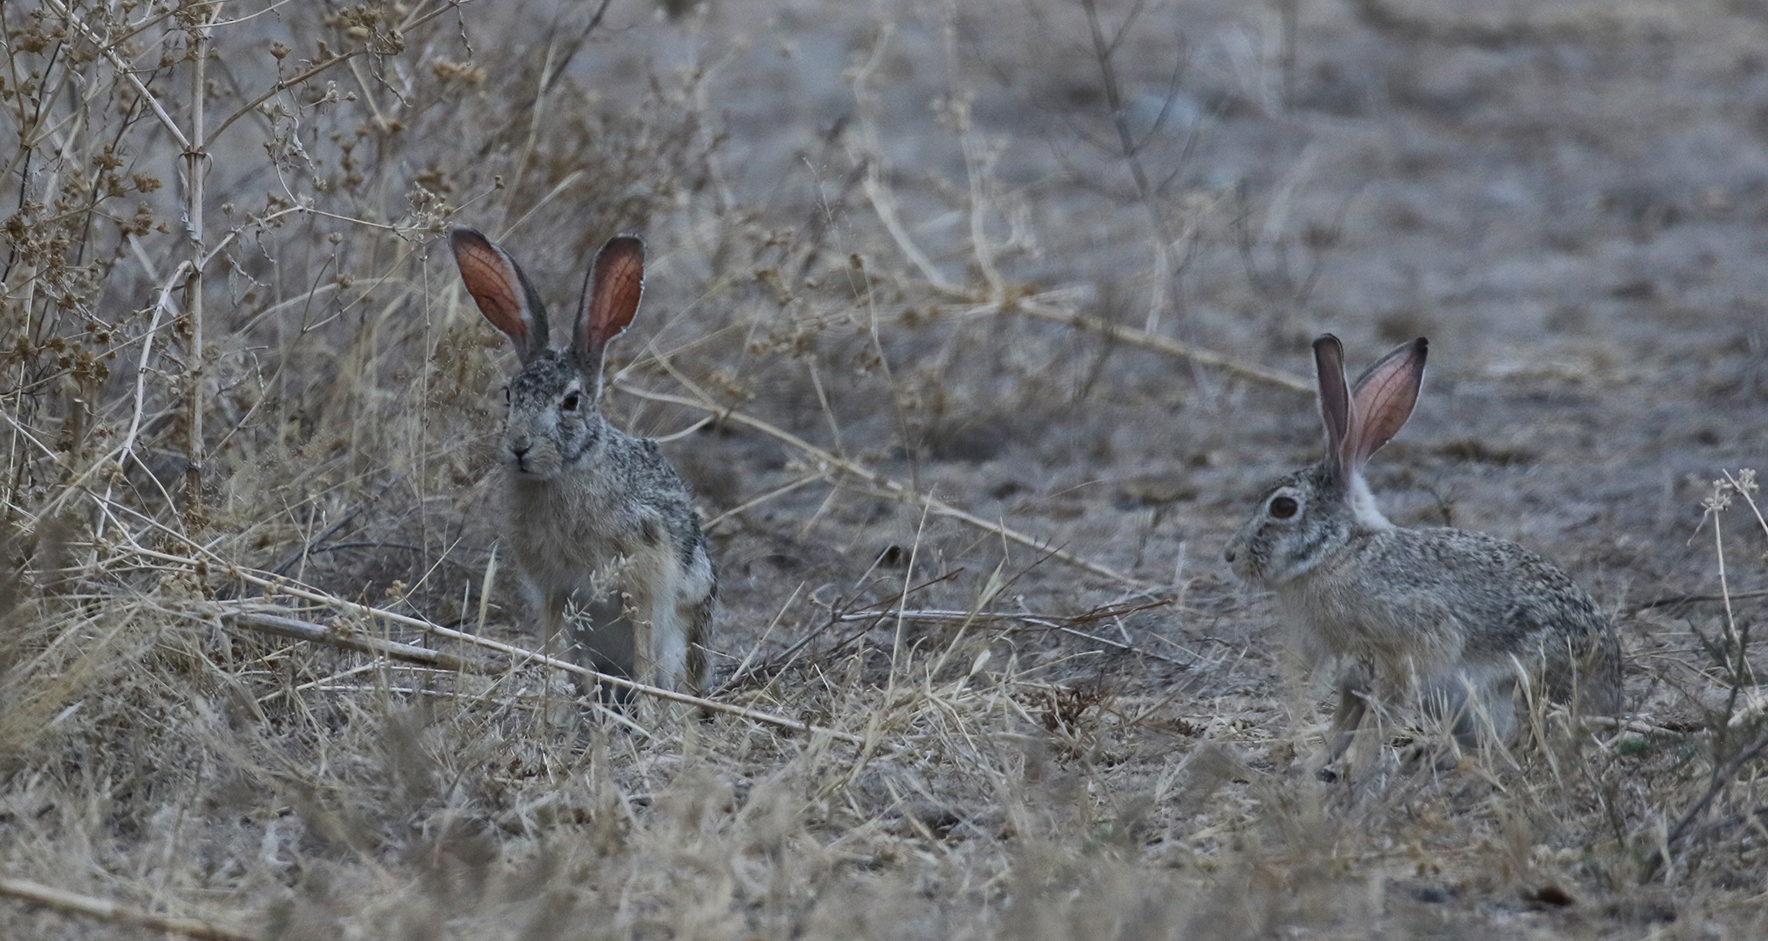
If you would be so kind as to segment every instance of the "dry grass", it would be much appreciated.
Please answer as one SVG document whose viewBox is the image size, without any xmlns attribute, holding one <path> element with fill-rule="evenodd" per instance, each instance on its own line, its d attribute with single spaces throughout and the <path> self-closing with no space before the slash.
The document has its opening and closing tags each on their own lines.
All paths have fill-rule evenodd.
<svg viewBox="0 0 1768 941">
<path fill-rule="evenodd" d="M 1262 6 L 1031 0 L 1016 5 L 763 3 L 142 3 L 30 0 L 0 4 L 0 158 L 7 161 L 0 300 L 0 931 L 6 937 L 782 938 L 1743 937 L 1760 934 L 1768 882 L 1760 754 L 1768 745 L 1757 626 L 1768 609 L 1768 532 L 1754 478 L 1764 442 L 1760 250 L 1768 172 L 1736 156 L 1761 140 L 1763 12 L 1751 4 L 1545 4 L 1527 16 L 1468 18 L 1428 0 Z M 1258 483 L 1315 448 L 1302 342 L 1324 326 L 1365 344 L 1428 331 L 1443 365 L 1375 482 L 1398 520 L 1477 526 L 1534 544 L 1568 564 L 1623 618 L 1631 714 L 1618 726 L 1577 729 L 1544 714 L 1528 748 L 1468 756 L 1455 772 L 1400 771 L 1406 719 L 1361 743 L 1349 781 L 1326 786 L 1296 772 L 1320 734 L 1321 684 L 1289 669 L 1268 610 L 1227 584 L 1218 553 Z M 512 250 L 556 307 L 610 231 L 642 231 L 654 253 L 646 308 L 613 353 L 615 421 L 658 437 L 700 494 L 727 600 L 710 704 L 647 694 L 630 714 L 556 708 L 574 666 L 542 659 L 497 541 L 494 434 L 509 355 L 468 302 L 436 239 L 457 221 L 479 226 Z"/>
</svg>

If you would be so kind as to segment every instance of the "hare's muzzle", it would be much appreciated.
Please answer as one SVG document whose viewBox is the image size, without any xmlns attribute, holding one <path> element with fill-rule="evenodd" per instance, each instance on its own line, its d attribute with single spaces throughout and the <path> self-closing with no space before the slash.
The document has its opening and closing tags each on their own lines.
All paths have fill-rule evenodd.
<svg viewBox="0 0 1768 941">
<path fill-rule="evenodd" d="M 535 449 L 531 440 L 526 438 L 512 438 L 505 441 L 503 449 L 503 458 L 513 472 L 523 476 L 539 476 L 543 471 L 540 460 L 541 454 Z"/>
</svg>

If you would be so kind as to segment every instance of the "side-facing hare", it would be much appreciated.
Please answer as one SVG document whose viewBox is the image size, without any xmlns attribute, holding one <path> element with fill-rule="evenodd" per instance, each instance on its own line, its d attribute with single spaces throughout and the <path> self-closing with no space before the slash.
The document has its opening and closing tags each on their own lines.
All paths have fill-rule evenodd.
<svg viewBox="0 0 1768 941">
<path fill-rule="evenodd" d="M 508 410 L 499 453 L 507 478 L 507 542 L 543 617 L 547 651 L 555 652 L 561 634 L 600 672 L 698 693 L 707 673 L 706 645 L 716 604 L 716 577 L 689 491 L 652 441 L 631 436 L 610 425 L 599 409 L 605 346 L 626 328 L 638 308 L 643 288 L 644 245 L 637 237 L 613 237 L 599 253 L 586 280 L 567 342 L 560 349 L 550 346 L 547 316 L 537 292 L 511 257 L 476 230 L 463 227 L 452 231 L 450 243 L 465 285 L 485 318 L 511 340 L 523 367 L 507 388 Z"/>
<path fill-rule="evenodd" d="M 1614 714 L 1621 703 L 1621 654 L 1614 628 L 1586 591 L 1555 565 L 1515 543 L 1463 529 L 1401 529 L 1382 515 L 1364 478 L 1365 463 L 1406 423 L 1419 394 L 1428 346 L 1424 337 L 1395 348 L 1347 387 L 1340 341 L 1328 333 L 1313 343 L 1326 439 L 1325 460 L 1276 481 L 1232 539 L 1223 556 L 1244 583 L 1273 590 L 1309 661 L 1336 657 L 1349 664 L 1339 683 L 1339 699 L 1327 747 L 1316 763 L 1322 773 L 1347 750 L 1369 706 L 1417 702 L 1449 723 L 1460 743 L 1474 745 L 1484 729 L 1507 741 L 1516 730 L 1518 680 L 1582 713 Z"/>
</svg>

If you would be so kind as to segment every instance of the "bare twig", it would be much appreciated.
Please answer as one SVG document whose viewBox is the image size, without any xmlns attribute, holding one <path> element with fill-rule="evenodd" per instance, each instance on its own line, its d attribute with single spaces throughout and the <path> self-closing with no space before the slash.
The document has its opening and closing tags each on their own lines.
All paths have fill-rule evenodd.
<svg viewBox="0 0 1768 941">
<path fill-rule="evenodd" d="M 56 12 L 92 42 L 133 89 L 148 105 L 160 123 L 183 149 L 188 150 L 191 146 L 191 137 L 186 135 L 125 61 L 117 54 L 112 44 L 108 44 L 89 27 L 83 19 L 73 14 L 61 0 L 45 0 Z"/>
<path fill-rule="evenodd" d="M 1721 530 L 1721 519 L 1735 497 L 1741 497 L 1756 514 L 1757 521 L 1768 534 L 1768 520 L 1764 520 L 1751 494 L 1756 490 L 1754 471 L 1744 470 L 1735 476 L 1728 472 L 1714 483 L 1714 490 L 1703 502 L 1705 520 L 1711 520 L 1721 597 L 1723 601 L 1726 641 L 1723 646 L 1700 635 L 1716 662 L 1730 674 L 1729 693 L 1725 708 L 1729 726 L 1739 721 L 1738 705 L 1748 689 L 1756 688 L 1756 678 L 1748 658 L 1750 646 L 1750 623 L 1747 619 L 1740 623 L 1732 606 L 1734 595 L 1730 590 L 1725 546 Z M 1641 878 L 1642 883 L 1650 881 L 1689 834 L 1690 829 L 1745 766 L 1768 750 L 1768 732 L 1763 732 L 1751 743 L 1735 752 L 1725 763 L 1715 769 L 1706 791 L 1687 808 L 1646 863 Z M 1722 733 L 1714 736 L 1717 749 L 1728 739 Z"/>
<path fill-rule="evenodd" d="M 957 520 L 1033 549 L 1066 563 L 1139 590 L 1151 590 L 1156 587 L 1001 524 L 986 520 L 819 447 L 765 421 L 735 410 L 703 400 L 650 391 L 632 386 L 616 379 L 614 385 L 623 391 L 646 400 L 677 405 L 716 414 L 722 420 L 758 431 L 798 449 L 814 460 L 816 471 L 838 485 L 842 474 L 868 482 L 883 495 L 924 509 L 932 514 Z"/>
<path fill-rule="evenodd" d="M 1674 853 L 1693 825 L 1706 811 L 1719 794 L 1738 774 L 1745 766 L 1768 750 L 1768 732 L 1765 732 L 1748 746 L 1737 753 L 1715 772 L 1707 790 L 1685 810 L 1667 836 L 1662 848 L 1653 852 L 1647 861 L 1640 882 L 1645 883 L 1651 881 L 1666 861 L 1665 852 Z"/>
<path fill-rule="evenodd" d="M 110 923 L 131 925 L 150 930 L 208 941 L 257 941 L 257 934 L 220 926 L 207 919 L 170 917 L 151 913 L 111 900 L 83 894 L 27 880 L 0 876 L 0 896 L 10 897 L 66 913 L 80 915 Z"/>
<path fill-rule="evenodd" d="M 190 108 L 192 117 L 191 140 L 201 143 L 185 147 L 185 215 L 191 260 L 185 287 L 184 315 L 187 319 L 187 362 L 185 366 L 187 441 L 187 519 L 194 524 L 202 519 L 202 483 L 206 461 L 204 433 L 205 404 L 203 387 L 206 371 L 204 361 L 204 272 L 201 263 L 205 255 L 206 182 L 209 166 L 206 137 L 207 73 L 211 34 L 208 22 L 219 14 L 219 6 L 207 12 L 203 21 L 191 29 L 194 57 Z"/>
<path fill-rule="evenodd" d="M 1079 616 L 1062 618 L 1014 612 L 941 610 L 906 610 L 897 614 L 907 620 L 969 623 L 977 621 L 992 621 L 1005 620 L 1016 621 L 1044 630 L 1051 630 L 1123 651 L 1184 667 L 1192 666 L 1183 661 L 1102 636 L 1079 630 L 1067 624 L 1083 623 L 1146 609 L 1169 605 L 1170 601 L 1163 600 L 1139 605 L 1113 606 Z M 853 612 L 836 616 L 836 621 L 859 621 L 873 616 L 862 612 Z"/>
<path fill-rule="evenodd" d="M 1588 728 L 1604 728 L 1613 730 L 1619 733 L 1630 733 L 1650 738 L 1682 738 L 1690 734 L 1691 728 L 1678 725 L 1667 725 L 1644 721 L 1636 717 L 1623 719 L 1609 716 L 1588 715 L 1579 717 L 1579 723 Z"/>
<path fill-rule="evenodd" d="M 861 737 L 762 711 L 715 701 L 606 674 L 528 649 L 444 627 L 426 620 L 354 602 L 303 586 L 290 580 L 234 566 L 206 551 L 202 551 L 203 559 L 167 553 L 131 545 L 125 550 L 146 558 L 191 569 L 222 567 L 227 576 L 269 591 L 332 607 L 343 612 L 378 619 L 419 629 L 436 636 L 496 651 L 527 661 L 586 677 L 602 684 L 663 700 L 684 704 L 806 734 L 821 734 L 852 744 L 863 744 Z"/>
<path fill-rule="evenodd" d="M 1070 326 L 1078 330 L 1095 332 L 1113 341 L 1140 347 L 1210 367 L 1220 368 L 1242 378 L 1311 395 L 1315 390 L 1314 384 L 1300 377 L 1251 362 L 1140 330 L 1115 324 L 1030 298 L 984 298 L 962 290 L 945 288 L 933 283 L 933 288 L 953 300 L 976 305 L 972 313 L 1006 314 L 1018 313 Z"/>
<path fill-rule="evenodd" d="M 160 315 L 170 303 L 170 297 L 173 287 L 190 263 L 186 261 L 181 263 L 164 284 L 155 303 L 148 328 L 144 335 L 136 379 L 134 407 L 129 427 L 116 452 L 116 465 L 119 470 L 125 470 L 127 459 L 136 458 L 134 448 L 145 410 L 146 394 L 146 382 L 155 333 L 159 330 Z M 107 483 L 103 502 L 111 502 L 112 485 Z M 97 538 L 102 538 L 105 522 L 101 519 L 95 530 Z M 131 238 L 139 251 L 139 242 Z"/>
<path fill-rule="evenodd" d="M 611 0 L 602 0 L 585 26 L 572 41 L 566 44 L 566 51 L 564 55 L 544 78 L 542 93 L 550 92 L 563 77 L 572 61 L 585 45 L 591 34 L 598 28 L 611 4 Z"/>
<path fill-rule="evenodd" d="M 305 641 L 451 671 L 493 676 L 506 670 L 506 666 L 468 659 L 418 646 L 389 641 L 335 626 L 327 626 L 258 610 L 230 610 L 223 608 L 214 613 L 241 626 L 276 636 Z M 621 714 L 598 704 L 593 705 L 597 712 L 647 738 L 653 737 L 649 730 Z"/>
<path fill-rule="evenodd" d="M 1390 0 L 1352 0 L 1351 9 L 1362 23 L 1376 32 L 1390 35 L 1408 43 L 1433 43 L 1445 45 L 1465 45 L 1485 49 L 1500 49 L 1525 43 L 1546 44 L 1570 41 L 1612 25 L 1614 18 L 1604 4 L 1568 5 L 1574 12 L 1557 15 L 1519 15 L 1492 22 L 1471 18 L 1456 18 L 1419 14 L 1391 4 Z"/>
<path fill-rule="evenodd" d="M 238 108 L 217 126 L 215 130 L 202 139 L 202 148 L 207 149 L 238 119 L 252 113 L 267 100 L 288 89 L 302 84 L 337 65 L 348 61 L 370 50 L 365 46 L 338 54 L 286 79 L 280 80 L 264 93 Z M 394 28 L 399 33 L 408 32 L 473 0 L 451 0 Z M 186 146 L 190 146 L 180 138 L 180 142 Z M 197 137 L 202 137 L 199 130 Z"/>
<path fill-rule="evenodd" d="M 1629 609 L 1630 614 L 1657 608 L 1701 602 L 1709 602 L 1768 597 L 1768 589 L 1733 592 L 1727 594 L 1690 594 L 1664 597 L 1638 604 Z"/>
<path fill-rule="evenodd" d="M 454 671 L 487 674 L 499 672 L 502 668 L 486 662 L 471 660 L 437 650 L 370 637 L 341 627 L 321 625 L 280 615 L 256 611 L 219 609 L 216 614 L 244 627 L 277 636 L 327 645 L 363 653 L 381 655 L 392 659 Z"/>
<path fill-rule="evenodd" d="M 353 521 L 364 512 L 373 506 L 401 480 L 404 475 L 399 475 L 387 483 L 378 494 L 354 508 L 342 518 L 317 536 L 313 537 L 272 567 L 272 573 L 279 576 L 286 575 L 289 568 L 308 556 L 321 544 Z"/>
<path fill-rule="evenodd" d="M 825 479 L 821 474 L 804 476 L 754 497 L 737 506 L 730 509 L 707 521 L 703 526 L 704 531 L 711 532 L 726 520 L 773 499 L 783 496 L 807 484 Z"/>
<path fill-rule="evenodd" d="M 960 567 L 906 588 L 854 612 L 834 613 L 820 626 L 808 632 L 802 638 L 780 653 L 746 670 L 740 670 L 727 680 L 723 688 L 732 690 L 738 682 L 763 673 L 773 675 L 783 671 L 802 650 L 826 633 L 838 623 L 859 618 L 850 616 L 870 617 L 870 623 L 820 652 L 825 657 L 838 652 L 854 641 L 864 636 L 892 614 L 890 608 L 907 596 L 956 577 L 964 571 Z"/>
<path fill-rule="evenodd" d="M 1156 253 L 1150 300 L 1144 330 L 1150 334 L 1158 330 L 1167 304 L 1172 276 L 1172 238 L 1141 157 L 1141 149 L 1129 127 L 1127 110 L 1114 62 L 1121 41 L 1130 31 L 1141 12 L 1140 4 L 1132 6 L 1114 37 L 1108 40 L 1105 36 L 1095 0 L 1080 0 L 1088 22 L 1095 59 L 1101 73 L 1101 81 L 1122 157 L 1130 169 L 1138 201 L 1148 215 Z"/>
</svg>

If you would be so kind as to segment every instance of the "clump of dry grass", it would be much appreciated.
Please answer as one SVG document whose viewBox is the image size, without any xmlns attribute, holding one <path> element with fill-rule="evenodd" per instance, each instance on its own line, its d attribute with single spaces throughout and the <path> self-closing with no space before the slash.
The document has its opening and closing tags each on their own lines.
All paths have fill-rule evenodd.
<svg viewBox="0 0 1768 941">
<path fill-rule="evenodd" d="M 990 138 L 961 85 L 926 136 L 958 159 L 898 168 L 886 158 L 894 42 L 961 60 L 968 12 L 928 11 L 925 27 L 855 41 L 851 119 L 819 141 L 816 160 L 835 171 L 810 206 L 773 207 L 734 157 L 721 101 L 736 44 L 675 59 L 635 47 L 644 29 L 684 30 L 717 12 L 674 9 L 685 25 L 655 26 L 647 10 L 561 4 L 542 22 L 491 15 L 492 4 L 184 5 L 51 1 L 1 7 L 0 154 L 9 162 L 0 304 L 0 924 L 21 937 L 134 936 L 142 928 L 197 937 L 1358 937 L 1422 927 L 1479 937 L 1485 911 L 1572 909 L 1630 927 L 1674 913 L 1675 893 L 1745 873 L 1728 891 L 1756 891 L 1755 755 L 1763 749 L 1749 620 L 1760 612 L 1754 589 L 1639 614 L 1664 631 L 1689 630 L 1711 657 L 1650 662 L 1640 715 L 1618 730 L 1544 736 L 1530 752 L 1471 756 L 1460 773 L 1400 774 L 1390 748 L 1339 789 L 1295 779 L 1288 759 L 1312 732 L 1309 697 L 1273 696 L 1258 650 L 1214 637 L 1240 608 L 1207 575 L 1144 557 L 1184 487 L 1143 486 L 1122 513 L 1147 511 L 1140 544 L 1109 523 L 1104 539 L 1063 527 L 1063 493 L 1035 493 L 1019 478 L 979 487 L 977 468 L 1025 442 L 1108 466 L 1120 447 L 1110 436 L 1056 436 L 1049 427 L 1135 399 L 1111 357 L 1156 356 L 1298 402 L 1310 384 L 1252 359 L 1173 336 L 1187 314 L 1177 279 L 1206 247 L 1228 268 L 1261 253 L 1225 195 L 1156 174 L 1121 102 L 1123 17 L 1106 3 L 1059 9 L 1113 113 L 1088 119 L 1116 134 L 1098 151 L 1131 181 L 1126 202 L 1140 218 L 1129 313 L 1054 278 L 1003 140 Z M 646 695 L 631 714 L 547 710 L 571 666 L 537 657 L 509 576 L 496 560 L 494 467 L 482 440 L 496 426 L 503 357 L 443 261 L 430 254 L 451 221 L 467 220 L 516 245 L 541 288 L 562 298 L 610 231 L 640 229 L 659 247 L 645 327 L 616 348 L 612 407 L 618 421 L 669 438 L 707 504 L 732 607 L 716 673 L 727 682 L 704 717 L 693 703 Z M 1762 549 L 1726 515 L 1750 513 L 1768 546 L 1751 476 L 1732 477 L 1707 504 L 1722 569 Z M 1283 317 L 1296 316 L 1310 273 L 1287 284 Z M 1017 515 L 976 507 L 1022 499 Z"/>
</svg>

